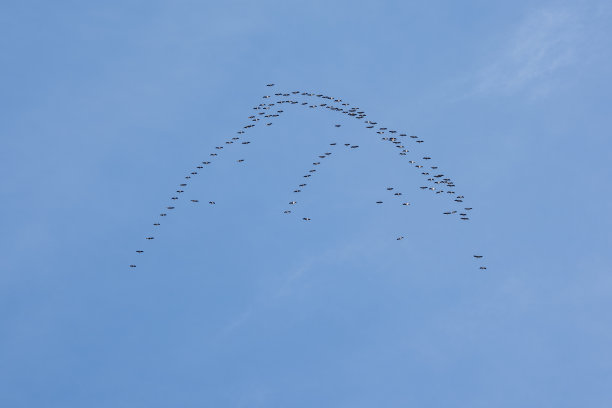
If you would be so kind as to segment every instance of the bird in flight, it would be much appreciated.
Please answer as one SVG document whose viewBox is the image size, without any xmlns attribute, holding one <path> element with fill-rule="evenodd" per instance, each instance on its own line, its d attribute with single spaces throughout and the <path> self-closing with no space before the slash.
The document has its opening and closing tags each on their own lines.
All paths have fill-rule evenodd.
<svg viewBox="0 0 612 408">
<path fill-rule="evenodd" d="M 420 155 L 416 157 L 410 157 L 411 153 L 396 136 L 398 131 L 382 126 L 375 128 L 378 122 L 366 118 L 366 112 L 338 98 L 328 95 L 304 91 L 295 90 L 288 92 L 278 92 L 273 95 L 264 95 L 262 102 L 252 108 L 258 112 L 248 116 L 247 124 L 236 132 L 240 135 L 245 134 L 258 124 L 259 120 L 266 118 L 265 125 L 270 127 L 276 118 L 285 112 L 281 105 L 290 106 L 306 107 L 317 110 L 329 110 L 346 117 L 358 119 L 367 130 L 383 136 L 382 141 L 390 143 L 400 150 L 399 155 L 416 168 L 421 170 L 424 166 L 413 159 L 432 160 L 429 155 Z M 456 194 L 451 190 L 456 186 L 449 177 L 443 178 L 444 174 L 431 175 L 426 171 L 422 171 L 421 175 L 424 179 L 420 189 L 434 192 L 436 197 L 448 197 L 457 203 L 463 203 L 464 195 L 450 196 L 441 193 Z M 239 143 L 234 143 L 239 137 L 235 136 L 218 143 L 226 145 L 215 146 L 215 150 L 219 151 L 224 149 L 224 153 L 241 145 L 249 145 L 250 141 L 244 140 Z M 197 164 L 184 178 L 189 179 L 204 172 L 204 166 Z M 187 181 L 179 185 L 180 189 L 175 191 L 181 195 L 187 188 Z M 409 137 L 419 144 L 425 142 L 414 134 Z M 331 151 L 317 156 L 320 160 L 332 155 Z M 359 148 L 359 144 L 345 143 L 344 145 L 353 149 Z M 302 177 L 307 178 L 312 176 L 316 169 L 311 169 Z M 461 220 L 469 220 L 467 213 L 463 212 L 459 214 Z M 442 213 L 446 215 L 456 214 L 457 210 L 449 210 Z M 410 206 L 409 202 L 391 204 L 396 205 Z M 212 161 L 201 161 L 202 165 L 210 165 Z M 342 123 L 335 123 L 333 127 L 338 128 L 342 127 Z M 177 201 L 180 196 L 172 196 L 170 200 Z M 321 161 L 316 161 L 311 164 L 317 166 L 321 165 Z M 246 159 L 237 159 L 236 163 L 244 163 Z M 266 87 L 274 87 L 275 83 L 267 83 Z M 210 153 L 210 157 L 218 157 L 218 153 Z M 301 193 L 302 189 L 294 189 L 293 193 Z M 175 206 L 166 206 L 167 210 L 174 210 Z M 407 133 L 399 133 L 399 137 L 406 137 Z M 472 207 L 464 207 L 465 211 L 473 210 Z M 329 146 L 336 146 L 337 142 L 330 142 Z M 395 192 L 394 196 L 401 196 L 402 192 Z M 290 201 L 289 205 L 296 205 L 297 201 Z M 284 210 L 283 214 L 290 214 L 291 210 Z M 404 236 L 399 235 L 396 240 L 403 240 Z M 393 191 L 394 187 L 387 187 L 387 191 Z M 310 221 L 310 217 L 301 217 L 306 221 Z M 437 170 L 439 166 L 431 166 L 431 169 Z M 200 200 L 190 199 L 195 204 Z M 479 260 L 483 255 L 474 255 Z M 142 254 L 144 251 L 138 249 L 137 253 Z M 303 183 L 299 187 L 305 187 L 307 183 Z M 165 218 L 166 212 L 159 215 Z M 148 240 L 155 239 L 149 235 Z M 376 201 L 377 205 L 384 201 Z M 479 269 L 487 269 L 482 265 Z M 156 222 L 154 226 L 161 225 Z M 214 205 L 214 201 L 208 203 Z"/>
</svg>

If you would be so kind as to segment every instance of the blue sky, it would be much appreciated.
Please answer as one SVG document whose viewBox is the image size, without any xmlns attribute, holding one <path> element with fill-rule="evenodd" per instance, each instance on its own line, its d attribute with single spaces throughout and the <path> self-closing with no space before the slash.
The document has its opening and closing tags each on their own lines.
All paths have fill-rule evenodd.
<svg viewBox="0 0 612 408">
<path fill-rule="evenodd" d="M 48 407 L 407 407 L 609 407 L 612 402 L 612 257 L 610 99 L 612 11 L 604 1 L 562 2 L 394 2 L 390 1 L 230 2 L 183 1 L 29 2 L 4 1 L 0 7 L 1 200 L 0 269 L 0 407 Z M 183 177 L 246 124 L 263 95 L 271 94 L 270 81 L 278 92 L 298 90 L 331 95 L 358 107 L 383 126 L 423 138 L 423 145 L 410 145 L 412 154 L 429 156 L 474 209 L 468 224 L 443 216 L 449 202 L 418 188 L 423 180 L 409 164 L 361 122 L 327 110 L 288 106 L 272 126 L 249 129 L 250 144 L 231 146 L 190 182 L 189 189 L 149 243 L 145 239 Z M 292 215 L 281 214 L 313 161 L 325 151 L 333 152 L 316 170 Z M 393 185 L 411 205 L 403 206 L 384 188 Z M 358 144 L 360 149 L 329 148 L 330 142 Z M 473 253 L 483 253 L 488 270 L 480 271 Z"/>
</svg>

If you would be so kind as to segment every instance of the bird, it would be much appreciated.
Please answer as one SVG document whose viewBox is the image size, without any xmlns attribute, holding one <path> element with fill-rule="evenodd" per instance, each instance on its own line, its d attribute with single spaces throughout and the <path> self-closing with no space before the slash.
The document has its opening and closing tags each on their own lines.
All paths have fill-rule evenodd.
<svg viewBox="0 0 612 408">
<path fill-rule="evenodd" d="M 473 257 L 478 259 L 484 257 L 481 255 L 473 255 Z"/>
<path fill-rule="evenodd" d="M 271 84 L 267 84 L 266 86 L 271 87 L 275 85 L 274 83 L 269 83 Z"/>
<path fill-rule="evenodd" d="M 155 238 L 153 237 L 146 237 L 147 240 L 151 240 Z"/>
<path fill-rule="evenodd" d="M 137 253 L 142 253 L 145 251 L 141 250 L 136 250 Z"/>
<path fill-rule="evenodd" d="M 324 99 L 318 101 L 311 99 L 307 102 L 302 103 L 303 107 L 316 108 L 323 108 L 358 119 L 364 120 L 366 128 L 373 129 L 378 123 L 364 118 L 367 116 L 364 111 L 360 111 L 358 107 L 352 106 L 347 103 L 342 103 L 342 100 L 328 95 L 297 91 L 292 91 L 284 93 L 280 92 L 262 96 L 265 101 L 259 101 L 267 103 L 260 103 L 252 108 L 258 112 L 248 117 L 250 124 L 243 126 L 243 130 L 239 130 L 237 134 L 243 134 L 251 128 L 255 127 L 258 121 L 260 121 L 268 126 L 272 126 L 272 122 L 263 121 L 263 119 L 278 117 L 284 110 L 278 109 L 281 104 L 298 105 L 303 101 L 293 100 L 291 94 L 295 95 L 300 94 L 304 97 L 312 98 L 314 97 Z M 455 191 L 444 191 L 448 188 L 451 189 L 455 186 L 449 177 L 442 180 L 443 174 L 431 175 L 426 172 L 422 172 L 422 175 L 427 176 L 427 181 L 434 181 L 428 186 L 419 187 L 424 190 L 431 190 L 438 194 L 442 193 L 455 194 Z M 373 130 L 382 136 L 386 136 L 381 140 L 393 143 L 396 148 L 400 149 L 399 155 L 406 156 L 410 151 L 403 146 L 401 139 L 394 136 L 406 137 L 407 133 L 399 133 L 395 130 L 390 130 L 382 126 Z M 197 165 L 195 171 L 190 171 L 191 176 L 197 175 L 199 170 L 204 166 L 212 163 L 209 161 L 202 161 L 201 165 Z M 223 144 L 232 145 L 236 141 L 240 139 L 239 137 L 234 137 L 225 139 Z M 468 220 L 467 211 L 473 209 L 470 207 L 466 207 L 464 212 L 459 213 L 461 220 Z M 310 177 L 317 170 L 311 169 L 302 177 L 306 178 Z M 424 166 L 417 164 L 413 159 L 408 162 L 421 170 Z M 424 143 L 418 136 L 410 135 L 410 139 L 414 139 L 418 143 Z M 332 154 L 329 152 L 321 153 L 318 157 L 322 159 Z M 458 196 L 451 198 L 458 202 L 463 202 L 463 196 Z M 360 146 L 347 143 L 344 145 L 353 149 Z M 447 211 L 442 214 L 448 215 L 457 213 L 457 211 Z M 214 148 L 218 151 L 223 149 L 222 143 Z M 322 163 L 320 161 L 312 162 L 313 166 L 317 166 Z M 342 145 L 341 143 L 331 142 L 330 146 Z M 241 140 L 241 144 L 246 145 L 251 141 Z M 303 190 L 298 188 L 292 191 L 297 194 Z M 423 156 L 422 160 L 431 160 L 430 156 Z M 270 88 L 275 85 L 273 82 L 265 85 Z M 405 206 L 410 206 L 409 202 L 399 202 Z M 339 122 L 333 125 L 338 128 L 342 126 Z M 393 195 L 400 196 L 403 194 L 395 191 Z M 171 197 L 172 200 L 178 200 L 180 196 Z M 179 186 L 186 187 L 187 183 L 186 181 Z M 289 210 L 284 210 L 285 215 L 292 212 Z M 404 236 L 398 236 L 397 241 L 402 240 Z M 300 188 L 306 186 L 306 183 L 299 184 Z M 244 162 L 244 159 L 238 159 L 237 163 Z M 218 156 L 217 153 L 211 153 L 210 156 Z M 435 187 L 428 187 L 432 184 L 439 184 Z M 177 190 L 177 193 L 184 193 L 184 190 Z M 394 187 L 388 187 L 387 190 L 392 191 Z M 200 201 L 192 199 L 191 202 L 196 203 Z M 382 204 L 384 201 L 376 201 L 377 204 Z M 309 221 L 308 216 L 301 219 Z M 431 166 L 431 169 L 437 169 L 437 166 Z M 208 204 L 216 204 L 212 200 Z M 173 209 L 176 207 L 165 207 L 168 209 Z M 159 216 L 165 216 L 168 214 L 163 213 Z M 276 110 L 271 107 L 277 105 Z M 190 179 L 190 176 L 186 176 L 185 179 Z M 294 201 L 289 204 L 298 204 Z M 154 226 L 159 226 L 159 223 L 155 223 Z M 147 237 L 147 239 L 153 239 L 153 237 Z M 280 97 L 276 100 L 271 98 Z M 144 252 L 139 250 L 138 254 Z M 440 184 L 446 185 L 443 188 Z M 480 269 L 487 269 L 484 266 Z M 474 257 L 483 257 L 479 255 Z"/>
<path fill-rule="evenodd" d="M 159 215 L 161 216 L 165 216 L 168 214 L 163 213 L 161 214 Z"/>
<path fill-rule="evenodd" d="M 130 264 L 129 267 L 134 268 L 137 266 L 133 264 Z"/>
<path fill-rule="evenodd" d="M 485 270 L 488 268 L 484 266 L 482 266 L 478 269 Z"/>
</svg>

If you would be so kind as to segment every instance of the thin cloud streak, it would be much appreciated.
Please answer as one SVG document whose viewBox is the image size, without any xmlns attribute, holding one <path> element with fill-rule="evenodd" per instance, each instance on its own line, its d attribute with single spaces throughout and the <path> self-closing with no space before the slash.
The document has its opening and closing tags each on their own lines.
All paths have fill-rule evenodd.
<svg viewBox="0 0 612 408">
<path fill-rule="evenodd" d="M 578 50 L 583 39 L 582 31 L 582 19 L 579 13 L 565 9 L 549 9 L 536 10 L 530 14 L 520 23 L 499 55 L 476 75 L 475 82 L 471 95 L 510 94 L 525 91 L 535 94 L 545 93 L 551 76 L 557 71 L 578 61 Z"/>
</svg>

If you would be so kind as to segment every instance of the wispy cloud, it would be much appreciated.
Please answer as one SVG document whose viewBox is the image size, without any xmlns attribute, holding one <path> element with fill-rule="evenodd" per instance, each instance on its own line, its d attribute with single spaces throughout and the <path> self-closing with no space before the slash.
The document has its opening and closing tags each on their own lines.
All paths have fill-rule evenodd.
<svg viewBox="0 0 612 408">
<path fill-rule="evenodd" d="M 502 45 L 500 52 L 476 74 L 475 83 L 471 93 L 477 95 L 498 93 L 507 94 L 524 91 L 529 91 L 532 95 L 542 93 L 550 86 L 549 81 L 555 72 L 578 61 L 578 53 L 580 45 L 584 40 L 583 31 L 583 19 L 577 10 L 547 8 L 536 10 L 527 15 L 510 34 L 506 43 Z"/>
<path fill-rule="evenodd" d="M 358 254 L 363 254 L 373 249 L 373 245 L 364 243 L 362 238 L 356 236 L 354 239 L 320 253 L 302 259 L 300 263 L 289 269 L 287 271 L 276 284 L 269 287 L 265 293 L 251 304 L 246 307 L 243 311 L 232 319 L 222 328 L 218 334 L 218 338 L 222 339 L 232 334 L 246 324 L 253 318 L 279 302 L 282 302 L 313 283 L 307 280 L 308 275 L 331 262 L 340 262 L 347 261 L 354 258 Z"/>
</svg>

